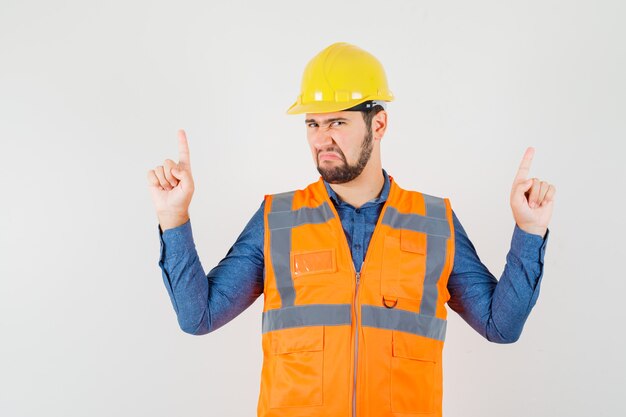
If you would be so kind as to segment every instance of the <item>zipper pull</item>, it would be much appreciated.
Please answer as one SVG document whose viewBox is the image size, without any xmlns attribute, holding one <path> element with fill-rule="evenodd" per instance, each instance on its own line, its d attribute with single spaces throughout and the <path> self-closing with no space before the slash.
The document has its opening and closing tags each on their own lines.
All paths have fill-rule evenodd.
<svg viewBox="0 0 626 417">
<path fill-rule="evenodd" d="M 362 268 L 363 270 L 364 260 L 361 265 L 360 269 L 357 273 L 356 271 L 356 281 L 358 285 L 359 281 L 361 274 Z"/>
</svg>

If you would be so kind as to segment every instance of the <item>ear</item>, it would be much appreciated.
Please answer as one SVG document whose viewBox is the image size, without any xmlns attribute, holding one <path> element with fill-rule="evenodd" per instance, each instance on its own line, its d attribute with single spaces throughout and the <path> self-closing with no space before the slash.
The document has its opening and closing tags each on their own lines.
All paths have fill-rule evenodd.
<svg viewBox="0 0 626 417">
<path fill-rule="evenodd" d="M 387 126 L 387 119 L 388 115 L 385 110 L 381 110 L 373 117 L 372 122 L 372 131 L 374 140 L 381 140 L 385 133 Z"/>
</svg>

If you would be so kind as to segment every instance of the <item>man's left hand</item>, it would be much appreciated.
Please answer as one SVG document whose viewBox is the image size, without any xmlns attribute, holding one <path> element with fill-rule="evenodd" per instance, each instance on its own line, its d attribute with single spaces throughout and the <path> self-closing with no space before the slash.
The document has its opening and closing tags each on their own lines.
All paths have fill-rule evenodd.
<svg viewBox="0 0 626 417">
<path fill-rule="evenodd" d="M 548 225 L 552 215 L 554 197 L 556 190 L 555 186 L 545 181 L 541 181 L 537 178 L 532 178 L 528 179 L 528 175 L 534 153 L 534 148 L 529 147 L 526 151 L 520 165 L 513 183 L 510 198 L 510 203 L 515 221 L 519 228 L 526 232 L 539 235 L 543 238 L 547 230 Z"/>
</svg>

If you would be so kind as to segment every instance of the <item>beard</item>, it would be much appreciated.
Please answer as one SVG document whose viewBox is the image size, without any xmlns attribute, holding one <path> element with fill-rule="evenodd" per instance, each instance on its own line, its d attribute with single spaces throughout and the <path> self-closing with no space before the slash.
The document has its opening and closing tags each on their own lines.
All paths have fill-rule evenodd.
<svg viewBox="0 0 626 417">
<path fill-rule="evenodd" d="M 326 168 L 320 166 L 319 161 L 319 151 L 318 154 L 318 158 L 317 169 L 325 182 L 332 184 L 342 184 L 353 180 L 360 175 L 370 159 L 373 148 L 373 133 L 368 131 L 361 146 L 359 157 L 355 165 L 348 164 L 344 153 L 337 147 L 326 148 L 324 151 L 331 151 L 336 153 L 340 156 L 342 163 L 338 166 Z"/>
</svg>

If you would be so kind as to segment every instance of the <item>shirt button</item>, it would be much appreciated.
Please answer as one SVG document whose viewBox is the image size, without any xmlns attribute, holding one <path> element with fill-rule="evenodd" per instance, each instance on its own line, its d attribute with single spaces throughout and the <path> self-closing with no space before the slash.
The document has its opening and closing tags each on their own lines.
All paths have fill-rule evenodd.
<svg viewBox="0 0 626 417">
<path fill-rule="evenodd" d="M 358 207 L 355 211 L 358 215 L 361 211 Z"/>
<path fill-rule="evenodd" d="M 355 249 L 357 249 L 357 250 L 361 248 L 361 245 L 359 244 L 355 244 Z"/>
</svg>

